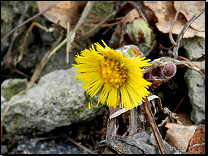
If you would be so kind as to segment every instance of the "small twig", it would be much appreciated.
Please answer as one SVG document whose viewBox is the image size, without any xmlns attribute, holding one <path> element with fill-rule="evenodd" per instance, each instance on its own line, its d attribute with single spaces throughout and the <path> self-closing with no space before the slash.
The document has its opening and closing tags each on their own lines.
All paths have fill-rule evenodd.
<svg viewBox="0 0 208 156">
<path fill-rule="evenodd" d="M 114 31 L 112 32 L 116 31 L 114 29 L 110 27 L 111 28 L 109 28 L 101 34 L 104 35 L 110 30 L 110 29 Z"/>
<path fill-rule="evenodd" d="M 103 24 L 99 26 L 103 27 L 108 27 L 116 25 L 120 23 L 120 22 L 121 21 L 109 24 Z M 83 23 L 82 25 L 86 26 L 93 27 L 97 26 L 97 24 Z"/>
<path fill-rule="evenodd" d="M 142 10 L 139 6 L 139 5 L 132 1 L 128 1 L 128 3 L 131 3 L 129 4 L 134 5 L 132 6 L 136 8 L 136 9 L 140 14 L 147 24 L 148 22 L 148 26 L 149 25 L 148 21 L 145 15 Z"/>
<path fill-rule="evenodd" d="M 32 78 L 21 71 L 17 69 L 14 69 L 14 73 L 15 72 L 28 78 Z"/>
<path fill-rule="evenodd" d="M 70 44 L 70 40 L 68 40 L 66 46 L 66 62 L 68 65 L 69 61 L 69 54 L 70 48 L 69 50 Z M 67 25 L 67 37 L 69 35 L 70 29 L 70 24 L 68 20 Z"/>
<path fill-rule="evenodd" d="M 91 134 L 90 133 L 90 137 L 94 147 L 96 146 L 96 144 Z"/>
<path fill-rule="evenodd" d="M 169 31 L 169 38 L 171 42 L 173 45 L 173 46 L 177 46 L 177 45 L 172 36 L 172 32 L 173 26 L 174 26 L 176 21 L 177 21 L 177 18 L 180 12 L 177 11 L 175 15 L 175 17 Z"/>
<path fill-rule="evenodd" d="M 117 122 L 118 124 L 118 121 L 116 117 L 111 119 L 109 118 L 108 117 L 107 126 L 107 130 L 105 140 L 115 139 L 117 132 L 119 124 L 118 126 Z M 110 114 L 108 115 L 110 116 L 117 111 L 118 111 L 119 107 L 119 105 L 114 109 L 113 107 L 109 107 Z M 104 151 L 100 152 L 103 154 L 105 154 L 109 153 L 109 149 L 107 148 L 105 148 Z M 119 103 L 121 102 L 119 99 Z"/>
<path fill-rule="evenodd" d="M 181 100 L 177 106 L 174 110 L 174 111 L 171 112 L 174 113 L 178 108 L 188 93 L 185 94 L 185 95 Z"/>
<path fill-rule="evenodd" d="M 97 154 L 93 152 L 87 148 L 82 145 L 78 143 L 73 139 L 65 134 L 64 135 L 73 143 L 87 152 L 91 154 Z"/>
<path fill-rule="evenodd" d="M 193 63 L 188 59 L 182 56 L 177 56 L 180 58 L 186 61 L 189 66 L 190 64 L 190 67 L 200 73 L 203 77 L 205 80 L 205 75 L 200 69 L 193 65 Z"/>
<path fill-rule="evenodd" d="M 93 33 L 93 31 L 104 23 L 111 17 L 116 13 L 116 10 L 114 11 L 102 21 L 93 28 L 86 33 L 85 36 L 89 35 L 92 31 Z"/>
<path fill-rule="evenodd" d="M 85 22 L 88 23 L 93 22 L 91 23 L 96 22 L 94 23 L 99 22 L 101 22 L 94 19 L 86 19 Z"/>
<path fill-rule="evenodd" d="M 21 24 L 19 25 L 8 33 L 1 41 L 1 43 L 8 37 L 17 29 L 29 22 L 42 14 L 49 9 L 54 6 L 58 3 L 60 2 L 55 2 L 55 3 L 47 8 L 41 12 L 40 12 L 27 20 Z"/>
<path fill-rule="evenodd" d="M 89 37 L 86 36 L 86 38 L 88 45 L 92 45 L 91 41 L 90 41 Z"/>
<path fill-rule="evenodd" d="M 129 135 L 135 134 L 137 131 L 137 126 L 138 128 L 137 121 L 137 108 L 136 107 L 130 110 L 130 119 L 129 124 L 130 130 Z"/>
<path fill-rule="evenodd" d="M 109 24 L 103 24 L 99 27 L 108 27 L 108 29 L 103 33 L 101 34 L 103 35 L 108 31 L 111 29 L 111 30 L 116 31 L 111 27 L 120 23 L 120 22 L 121 21 Z M 98 25 L 96 24 L 84 23 L 82 25 L 91 27 L 95 27 Z M 86 34 L 81 35 L 84 36 L 86 36 Z"/>
<path fill-rule="evenodd" d="M 83 50 L 83 48 L 75 42 L 72 42 L 72 45 L 76 48 L 81 51 Z"/>
<path fill-rule="evenodd" d="M 107 131 L 105 140 L 107 140 L 114 139 L 116 136 L 117 131 L 115 130 L 117 130 L 116 123 L 116 118 L 112 118 L 112 119 L 109 118 L 107 122 Z M 113 107 L 109 107 L 110 112 L 109 116 L 110 116 L 118 110 L 118 106 L 114 109 Z"/>
<path fill-rule="evenodd" d="M 168 154 L 168 152 L 163 144 L 163 140 L 158 130 L 157 126 L 155 122 L 154 117 L 151 111 L 148 99 L 146 97 L 144 104 L 144 108 L 147 116 L 149 120 L 150 124 L 152 128 L 156 139 L 160 150 L 162 154 Z"/>
<path fill-rule="evenodd" d="M 80 26 L 79 29 L 81 32 L 81 36 L 84 36 L 85 32 L 82 26 Z"/>
<path fill-rule="evenodd" d="M 178 45 L 175 47 L 174 47 L 173 51 L 173 55 L 176 60 L 178 56 L 178 51 L 179 47 L 180 43 L 179 45 L 180 41 L 188 28 L 192 22 L 196 19 L 205 11 L 205 6 L 201 11 L 192 17 L 184 26 L 177 38 L 176 44 Z"/>
<path fill-rule="evenodd" d="M 93 15 L 89 13 L 88 15 L 89 17 L 97 20 L 97 21 L 101 21 L 102 20 Z"/>
<path fill-rule="evenodd" d="M 15 64 L 19 63 L 22 59 L 24 52 L 24 47 L 26 43 L 26 40 L 30 32 L 34 27 L 34 26 L 38 27 L 47 32 L 51 32 L 55 30 L 52 28 L 53 29 L 48 29 L 45 27 L 36 22 L 33 22 L 30 26 L 27 32 L 26 33 L 24 40 L 20 48 L 20 54 L 17 61 L 16 60 Z"/>
</svg>

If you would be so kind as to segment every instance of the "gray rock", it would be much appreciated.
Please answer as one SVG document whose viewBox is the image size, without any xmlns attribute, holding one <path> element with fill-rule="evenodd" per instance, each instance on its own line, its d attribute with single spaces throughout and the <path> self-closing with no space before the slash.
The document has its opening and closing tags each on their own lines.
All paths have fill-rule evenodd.
<svg viewBox="0 0 208 156">
<path fill-rule="evenodd" d="M 188 90 L 188 94 L 190 101 L 191 106 L 192 104 L 191 120 L 196 124 L 200 124 L 198 123 L 205 119 L 205 82 L 202 76 L 196 71 L 192 69 L 187 69 L 187 70 L 184 76 L 185 78 L 185 80 L 188 85 L 187 84 Z"/>
<path fill-rule="evenodd" d="M 205 119 L 205 82 L 202 76 L 196 71 L 192 69 L 187 69 L 187 70 L 184 76 L 185 80 L 187 84 L 188 90 L 188 95 L 190 100 L 190 104 L 192 105 L 191 119 L 195 124 L 199 124 L 201 121 Z M 190 59 L 190 60 L 199 58 L 203 55 L 205 55 L 205 38 L 195 37 L 194 38 L 188 39 L 187 40 L 185 45 L 183 46 L 185 50 L 185 53 L 188 59 Z"/>
<path fill-rule="evenodd" d="M 7 101 L 14 95 L 18 93 L 26 88 L 28 82 L 26 77 L 25 79 L 8 79 L 2 82 L 1 87 L 1 94 L 5 99 Z"/>
<path fill-rule="evenodd" d="M 184 47 L 185 51 L 185 54 L 187 58 L 191 60 L 196 58 L 200 58 L 202 55 L 203 53 L 205 56 L 205 39 L 203 38 L 197 37 L 193 37 L 195 38 L 191 38 L 187 39 L 187 40 L 183 47 Z"/>
<path fill-rule="evenodd" d="M 99 104 L 98 107 L 89 109 L 88 106 L 88 102 L 92 101 L 93 105 L 96 105 L 98 97 L 95 97 L 91 99 L 86 94 L 82 87 L 82 82 L 78 82 L 78 81 L 75 77 L 75 68 L 73 67 L 66 70 L 57 70 L 45 75 L 40 79 L 38 84 L 32 88 L 26 91 L 24 94 L 15 96 L 16 100 L 12 103 L 10 108 L 6 116 L 3 124 L 7 132 L 17 134 L 22 134 L 26 132 L 31 126 L 35 127 L 39 130 L 44 132 L 48 132 L 58 127 L 63 126 L 67 126 L 73 123 L 83 122 L 93 120 L 97 115 L 101 115 L 105 111 L 107 107 L 103 104 Z M 3 102 L 1 108 L 1 115 L 3 112 L 8 103 L 9 102 Z"/>
<path fill-rule="evenodd" d="M 7 147 L 5 146 L 7 145 L 1 145 L 1 154 L 7 153 L 8 151 Z"/>
</svg>

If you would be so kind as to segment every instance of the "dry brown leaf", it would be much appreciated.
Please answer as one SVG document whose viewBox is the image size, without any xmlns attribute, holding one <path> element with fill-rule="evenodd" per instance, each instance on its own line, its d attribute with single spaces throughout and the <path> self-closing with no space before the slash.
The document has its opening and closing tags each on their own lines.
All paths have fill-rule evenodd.
<svg viewBox="0 0 208 156">
<path fill-rule="evenodd" d="M 61 1 L 58 3 L 53 7 L 47 11 L 43 14 L 48 20 L 56 24 L 60 19 L 59 25 L 67 29 L 67 22 L 69 22 L 72 28 L 76 24 L 79 18 L 80 13 L 81 13 L 85 6 L 87 2 L 88 1 Z M 36 1 L 38 8 L 40 12 L 47 8 L 58 1 Z"/>
<path fill-rule="evenodd" d="M 183 152 L 186 152 L 187 149 L 189 144 L 190 139 L 192 138 L 194 134 L 197 127 L 197 126 L 194 125 L 190 126 L 186 126 L 173 123 L 168 123 L 164 126 L 168 128 L 167 133 L 165 139 L 171 146 L 175 147 L 179 150 Z"/>
<path fill-rule="evenodd" d="M 192 154 L 205 154 L 205 125 L 201 124 L 199 125 L 198 126 L 195 132 L 193 137 L 191 139 L 189 143 L 188 151 L 185 153 Z"/>
<path fill-rule="evenodd" d="M 205 6 L 205 1 L 176 1 L 175 0 L 174 5 L 177 11 L 183 13 L 187 20 L 188 20 L 192 18 L 192 16 L 193 16 L 202 10 Z M 205 12 L 203 12 L 202 15 L 199 16 L 190 26 L 194 29 L 200 31 L 205 31 Z"/>
<path fill-rule="evenodd" d="M 176 12 L 176 10 L 174 6 L 174 1 L 144 1 L 144 5 L 150 8 L 155 14 L 158 20 L 158 23 L 156 23 L 158 30 L 164 33 L 169 33 L 170 28 L 173 22 Z M 184 18 L 183 14 L 179 14 L 179 15 L 175 24 L 172 31 L 173 34 L 179 34 L 186 23 L 187 22 Z M 200 32 L 190 27 L 189 27 L 185 33 L 183 37 L 184 38 L 190 38 L 196 36 L 202 37 L 205 38 L 205 32 Z M 198 23 L 195 20 L 193 23 L 195 22 Z"/>
<path fill-rule="evenodd" d="M 140 18 L 140 16 L 136 9 L 132 9 L 121 21 L 117 26 L 112 36 L 110 42 L 109 40 L 109 45 L 110 47 L 115 49 L 121 46 L 128 44 L 124 39 L 125 32 L 124 29 L 126 28 L 126 24 L 128 23 L 132 23 L 135 19 Z"/>
</svg>

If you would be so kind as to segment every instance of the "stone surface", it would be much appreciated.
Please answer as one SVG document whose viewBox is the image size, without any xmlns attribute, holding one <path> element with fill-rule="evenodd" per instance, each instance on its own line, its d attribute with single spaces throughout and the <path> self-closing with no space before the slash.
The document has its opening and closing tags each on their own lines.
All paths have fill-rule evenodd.
<svg viewBox="0 0 208 156">
<path fill-rule="evenodd" d="M 96 105 L 98 97 L 95 97 L 91 99 L 86 94 L 82 87 L 82 82 L 78 82 L 78 80 L 74 77 L 75 73 L 75 68 L 73 67 L 66 70 L 56 70 L 52 72 L 41 77 L 38 84 L 32 88 L 26 91 L 24 94 L 15 96 L 15 101 L 13 101 L 9 110 L 6 116 L 3 124 L 7 132 L 17 134 L 24 134 L 32 126 L 43 132 L 48 132 L 58 127 L 63 126 L 67 126 L 73 123 L 83 122 L 93 120 L 97 115 L 101 115 L 105 111 L 107 107 L 103 104 L 99 104 L 98 107 L 89 109 L 88 106 L 88 102 L 92 101 L 93 105 Z M 1 115 L 3 112 L 8 103 L 9 102 L 4 102 L 1 106 Z"/>
<path fill-rule="evenodd" d="M 192 69 L 187 69 L 187 70 L 184 76 L 185 80 L 188 85 L 187 84 L 188 90 L 188 94 L 190 102 L 191 106 L 192 104 L 191 120 L 196 124 L 197 124 L 203 120 L 204 118 L 205 120 L 205 81 L 204 81 L 202 76 L 196 71 Z"/>
<path fill-rule="evenodd" d="M 190 100 L 190 104 L 192 105 L 191 119 L 195 124 L 202 123 L 204 122 L 202 122 L 205 118 L 205 81 L 201 75 L 196 71 L 192 69 L 187 69 L 187 70 L 184 76 L 185 80 L 187 84 L 188 90 L 188 95 Z M 191 60 L 194 59 L 200 58 L 202 55 L 203 53 L 205 56 L 205 39 L 197 37 L 195 37 L 187 40 L 184 46 L 186 57 Z"/>
<path fill-rule="evenodd" d="M 18 93 L 26 88 L 28 82 L 26 77 L 25 79 L 8 79 L 4 81 L 3 82 L 1 85 L 1 93 L 3 99 L 4 97 L 7 102 L 13 95 L 14 95 Z"/>
<path fill-rule="evenodd" d="M 5 146 L 7 145 L 1 145 L 1 154 L 7 153 L 8 151 L 7 147 Z"/>
<path fill-rule="evenodd" d="M 193 37 L 195 38 L 191 38 L 187 39 L 187 40 L 183 47 L 184 47 L 185 51 L 186 57 L 191 60 L 196 58 L 200 58 L 202 55 L 203 53 L 205 56 L 205 39 L 203 38 L 197 37 Z"/>
</svg>

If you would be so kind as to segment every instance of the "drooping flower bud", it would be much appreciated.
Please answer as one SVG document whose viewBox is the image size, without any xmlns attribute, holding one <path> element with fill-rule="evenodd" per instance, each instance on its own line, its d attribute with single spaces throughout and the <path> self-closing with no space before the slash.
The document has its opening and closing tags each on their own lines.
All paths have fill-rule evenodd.
<svg viewBox="0 0 208 156">
<path fill-rule="evenodd" d="M 132 23 L 128 23 L 126 26 L 125 33 L 126 33 L 128 37 L 131 42 L 139 47 L 144 54 L 150 50 L 152 46 L 153 42 L 155 38 L 154 34 L 153 33 L 151 28 L 149 28 L 148 23 L 147 23 L 141 18 L 137 19 L 135 19 Z"/>
<path fill-rule="evenodd" d="M 163 66 L 157 67 L 150 71 L 146 73 L 145 79 L 153 84 L 151 86 L 150 88 L 154 89 L 158 88 L 161 84 L 163 84 L 171 79 L 175 76 L 177 69 L 176 65 L 175 64 L 170 62 L 171 63 L 164 64 Z"/>
</svg>

